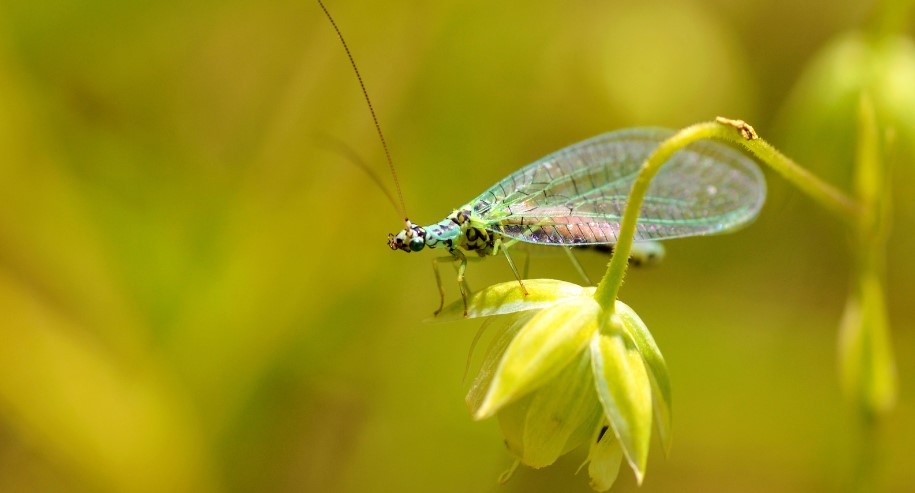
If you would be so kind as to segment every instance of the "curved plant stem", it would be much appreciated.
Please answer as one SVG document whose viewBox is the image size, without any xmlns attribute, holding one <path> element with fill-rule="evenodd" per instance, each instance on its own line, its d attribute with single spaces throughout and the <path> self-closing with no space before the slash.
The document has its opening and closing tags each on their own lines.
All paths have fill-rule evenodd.
<svg viewBox="0 0 915 493">
<path fill-rule="evenodd" d="M 642 166 L 629 195 L 612 257 L 606 273 L 596 289 L 594 297 L 607 313 L 612 311 L 627 268 L 639 213 L 650 182 L 663 164 L 678 150 L 693 142 L 704 139 L 717 137 L 723 133 L 733 134 L 733 127 L 727 132 L 724 126 L 714 123 L 702 123 L 685 128 L 658 146 Z"/>
<path fill-rule="evenodd" d="M 860 205 L 846 194 L 827 184 L 782 154 L 769 144 L 761 139 L 749 141 L 731 138 L 726 140 L 738 143 L 763 162 L 822 206 L 843 220 L 855 226 L 859 220 L 860 212 Z"/>
<path fill-rule="evenodd" d="M 750 127 L 738 128 L 731 124 L 718 122 L 707 122 L 690 126 L 678 132 L 659 146 L 644 163 L 631 189 L 621 224 L 617 243 L 606 273 L 598 286 L 594 296 L 607 313 L 611 314 L 627 268 L 639 213 L 651 180 L 674 153 L 693 142 L 705 139 L 717 139 L 740 145 L 820 204 L 843 220 L 852 223 L 857 223 L 860 214 L 858 204 L 840 191 L 822 181 L 780 153 L 763 140 L 756 138 Z"/>
</svg>

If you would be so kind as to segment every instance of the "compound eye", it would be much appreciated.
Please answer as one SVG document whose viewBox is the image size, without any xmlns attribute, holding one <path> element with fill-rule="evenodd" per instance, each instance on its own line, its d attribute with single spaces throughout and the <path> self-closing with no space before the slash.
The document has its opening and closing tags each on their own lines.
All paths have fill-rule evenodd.
<svg viewBox="0 0 915 493">
<path fill-rule="evenodd" d="M 409 243 L 409 247 L 411 251 L 416 252 L 421 251 L 424 247 L 424 242 L 423 238 L 419 237 L 414 237 Z"/>
</svg>

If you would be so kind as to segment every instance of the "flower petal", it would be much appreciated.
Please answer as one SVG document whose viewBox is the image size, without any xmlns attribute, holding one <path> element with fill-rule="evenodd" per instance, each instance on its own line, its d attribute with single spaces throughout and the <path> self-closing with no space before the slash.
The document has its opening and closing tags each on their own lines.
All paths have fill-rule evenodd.
<svg viewBox="0 0 915 493">
<path fill-rule="evenodd" d="M 591 445 L 588 458 L 589 463 L 588 468 L 590 479 L 590 486 L 597 491 L 606 491 L 610 489 L 617 479 L 623 456 L 623 451 L 619 441 L 612 433 L 607 433 L 607 427 L 605 426 Z"/>
<path fill-rule="evenodd" d="M 533 398 L 533 394 L 529 394 L 520 398 L 508 405 L 502 408 L 496 415 L 501 430 L 507 447 L 512 454 L 521 461 L 524 462 L 525 449 L 524 438 L 525 423 L 528 411 Z"/>
<path fill-rule="evenodd" d="M 523 442 L 524 449 L 522 459 L 525 465 L 536 468 L 544 467 L 553 463 L 561 455 L 569 450 L 589 441 L 594 430 L 603 420 L 602 408 L 594 391 L 594 383 L 588 351 L 581 351 L 579 357 L 571 363 L 553 379 L 532 393 L 532 399 L 529 403 L 524 423 Z"/>
<path fill-rule="evenodd" d="M 491 343 L 485 355 L 479 371 L 464 400 L 472 414 L 476 414 L 491 385 L 497 369 L 507 348 L 518 332 L 532 317 L 532 313 L 510 314 L 501 320 L 501 326 L 497 327 L 497 333 Z"/>
<path fill-rule="evenodd" d="M 659 349 L 647 327 L 633 310 L 624 303 L 616 301 L 616 312 L 620 317 L 622 324 L 641 354 L 651 380 L 651 385 L 654 402 L 653 407 L 659 433 L 665 453 L 669 453 L 671 442 L 672 419 L 671 414 L 671 387 L 669 375 L 666 363 Z"/>
<path fill-rule="evenodd" d="M 528 294 L 525 295 L 517 281 L 506 282 L 490 286 L 474 293 L 467 300 L 467 317 L 464 316 L 464 304 L 462 299 L 448 305 L 436 316 L 429 321 L 438 322 L 460 320 L 466 318 L 476 318 L 544 308 L 562 299 L 583 295 L 583 288 L 575 284 L 549 279 L 533 279 L 523 281 Z"/>
<path fill-rule="evenodd" d="M 623 332 L 621 319 L 615 314 L 611 319 L 611 326 L 593 334 L 590 348 L 597 393 L 605 413 L 631 467 L 640 484 L 644 475 L 650 442 L 652 415 L 652 400 L 650 380 L 642 358 L 637 348 Z"/>
<path fill-rule="evenodd" d="M 587 346 L 592 334 L 596 332 L 600 307 L 593 298 L 578 296 L 557 303 L 540 311 L 529 320 L 509 345 L 500 363 L 484 401 L 475 414 L 475 419 L 482 419 L 492 415 L 505 405 L 538 387 L 557 374 Z"/>
</svg>

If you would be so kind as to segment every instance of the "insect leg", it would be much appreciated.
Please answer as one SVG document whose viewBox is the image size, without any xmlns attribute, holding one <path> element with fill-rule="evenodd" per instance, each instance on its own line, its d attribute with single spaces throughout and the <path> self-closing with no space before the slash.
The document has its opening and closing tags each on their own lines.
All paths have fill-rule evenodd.
<svg viewBox="0 0 915 493">
<path fill-rule="evenodd" d="M 460 265 L 458 269 L 458 277 L 457 279 L 459 286 L 464 306 L 464 317 L 467 317 L 468 313 L 467 310 L 468 306 L 467 299 L 468 294 L 465 288 L 465 281 L 464 277 L 467 264 L 467 258 L 460 250 L 453 250 L 451 253 L 453 254 L 456 260 L 460 260 Z"/>
<path fill-rule="evenodd" d="M 468 281 L 466 280 L 466 276 L 465 276 L 462 281 L 463 288 L 465 289 L 469 296 L 472 292 L 474 291 L 470 288 Z M 459 274 L 459 263 L 458 265 L 454 265 L 455 274 Z M 479 259 L 472 257 L 468 257 L 470 258 L 466 258 L 466 261 L 474 260 L 478 260 Z"/>
<path fill-rule="evenodd" d="M 445 295 L 440 273 L 439 268 L 439 263 L 444 262 L 453 262 L 458 259 L 454 256 L 450 257 L 438 257 L 434 258 L 432 263 L 438 289 L 440 293 L 440 305 L 433 315 L 438 315 L 443 308 L 444 304 L 444 297 Z"/>
<path fill-rule="evenodd" d="M 499 241 L 502 251 L 504 255 L 507 260 L 512 271 L 518 281 L 526 297 L 529 294 L 516 267 L 509 254 L 507 248 Z"/>
<path fill-rule="evenodd" d="M 513 246 L 515 244 L 519 242 L 519 240 L 513 238 L 511 239 L 505 240 L 501 240 L 501 244 L 505 247 L 509 248 Z"/>
<path fill-rule="evenodd" d="M 589 287 L 594 285 L 580 263 L 577 258 L 574 254 L 571 247 L 562 247 L 563 250 L 567 255 L 569 259 L 575 268 L 581 276 Z"/>
</svg>

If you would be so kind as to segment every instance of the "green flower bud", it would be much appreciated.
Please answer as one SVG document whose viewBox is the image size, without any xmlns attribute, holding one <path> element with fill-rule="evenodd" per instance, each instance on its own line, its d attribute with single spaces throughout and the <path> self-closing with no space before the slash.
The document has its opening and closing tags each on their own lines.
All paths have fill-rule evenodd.
<svg viewBox="0 0 915 493">
<path fill-rule="evenodd" d="M 894 406 L 896 397 L 896 379 L 895 366 L 890 343 L 883 288 L 877 274 L 867 273 L 859 280 L 858 293 L 849 299 L 840 327 L 839 351 L 840 377 L 846 395 L 864 411 L 865 415 L 872 417 L 887 412 Z"/>
<path fill-rule="evenodd" d="M 915 112 L 911 111 L 915 104 L 915 44 L 906 37 L 869 37 L 861 33 L 849 33 L 838 38 L 827 45 L 811 63 L 794 90 L 784 115 L 784 136 L 790 148 L 795 149 L 798 159 L 817 165 L 829 180 L 838 183 L 848 183 L 854 150 L 856 130 L 855 123 L 861 93 L 871 94 L 878 117 L 888 126 L 896 128 L 903 150 L 911 156 L 915 154 Z"/>
<path fill-rule="evenodd" d="M 475 294 L 468 301 L 468 315 L 472 317 L 496 316 L 500 324 L 467 397 L 467 403 L 474 417 L 480 419 L 495 415 L 498 419 L 509 450 L 522 464 L 537 468 L 548 466 L 562 455 L 582 445 L 589 445 L 589 470 L 592 488 L 605 492 L 615 480 L 624 456 L 640 483 L 644 476 L 654 415 L 666 450 L 670 443 L 670 385 L 665 362 L 647 328 L 631 308 L 616 300 L 613 313 L 601 306 L 593 299 L 594 289 L 557 281 L 529 280 L 525 283 L 530 294 L 524 298 L 515 282 L 496 285 Z M 463 301 L 446 308 L 439 317 L 463 316 Z"/>
</svg>

